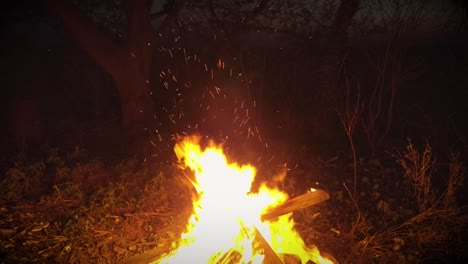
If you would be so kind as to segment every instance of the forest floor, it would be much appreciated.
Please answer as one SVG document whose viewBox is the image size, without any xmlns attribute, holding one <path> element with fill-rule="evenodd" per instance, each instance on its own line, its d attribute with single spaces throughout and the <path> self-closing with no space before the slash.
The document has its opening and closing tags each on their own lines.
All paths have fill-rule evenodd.
<svg viewBox="0 0 468 264">
<path fill-rule="evenodd" d="M 179 239 L 192 212 L 192 196 L 174 154 L 170 157 L 154 156 L 147 158 L 136 155 L 112 161 L 97 158 L 84 148 L 75 147 L 68 150 L 46 147 L 33 158 L 22 154 L 2 160 L 2 169 L 0 205 L 0 263 L 118 263 L 153 249 L 165 246 Z M 407 147 L 380 159 L 359 158 L 354 163 L 349 155 L 339 154 L 323 157 L 311 153 L 307 146 L 303 146 L 296 159 L 298 163 L 288 168 L 286 178 L 278 187 L 292 197 L 302 194 L 312 187 L 330 193 L 330 199 L 292 214 L 297 230 L 307 246 L 316 245 L 323 254 L 340 263 L 451 263 L 467 259 L 468 249 L 464 239 L 468 236 L 466 207 L 455 200 L 461 188 L 464 175 L 464 167 L 458 156 L 453 157 L 449 164 L 439 165 L 435 163 L 430 146 L 415 146 L 409 141 Z M 268 180 L 270 176 L 285 168 L 283 163 L 270 159 L 271 164 L 258 167 L 259 180 Z"/>
</svg>

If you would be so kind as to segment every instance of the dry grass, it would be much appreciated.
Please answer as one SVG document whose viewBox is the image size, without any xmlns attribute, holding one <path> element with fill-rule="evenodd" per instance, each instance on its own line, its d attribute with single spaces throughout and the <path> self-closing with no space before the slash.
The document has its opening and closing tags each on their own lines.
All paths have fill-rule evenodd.
<svg viewBox="0 0 468 264">
<path fill-rule="evenodd" d="M 433 171 L 435 164 L 431 147 L 427 143 L 423 150 L 417 150 L 410 140 L 405 150 L 395 155 L 396 161 L 401 165 L 405 177 L 411 185 L 411 191 L 408 198 L 415 200 L 417 209 L 413 215 L 383 230 L 376 231 L 377 227 L 369 223 L 360 211 L 356 220 L 349 233 L 349 239 L 353 241 L 353 245 L 349 259 L 352 263 L 366 263 L 370 261 L 385 262 L 420 262 L 427 251 L 441 251 L 446 250 L 450 238 L 464 225 L 468 222 L 466 216 L 462 215 L 462 208 L 457 205 L 455 196 L 462 185 L 464 177 L 465 168 L 458 155 L 452 155 L 447 177 L 447 184 L 440 196 L 436 196 L 436 191 L 432 183 Z M 403 215 L 397 212 L 396 214 Z"/>
<path fill-rule="evenodd" d="M 162 247 L 175 240 L 184 229 L 191 210 L 191 189 L 185 183 L 184 179 L 176 176 L 184 173 L 172 164 L 162 164 L 152 167 L 135 159 L 128 159 L 110 169 L 77 149 L 67 155 L 52 150 L 42 162 L 18 162 L 12 166 L 1 183 L 4 191 L 0 201 L 0 257 L 14 263 L 49 262 L 68 263 L 115 263 L 149 250 Z M 458 155 L 453 155 L 447 170 L 446 184 L 443 191 L 436 192 L 432 179 L 439 170 L 434 170 L 435 162 L 431 148 L 427 144 L 423 150 L 419 150 L 410 142 L 406 148 L 395 156 L 411 188 L 396 206 L 384 194 L 376 200 L 368 198 L 353 199 L 352 190 L 345 185 L 352 203 L 345 199 L 330 199 L 336 203 L 343 203 L 350 209 L 337 211 L 335 207 L 322 206 L 312 209 L 313 214 L 302 218 L 301 227 L 307 241 L 334 241 L 325 249 L 340 251 L 331 253 L 344 263 L 417 263 L 428 250 L 442 250 L 467 221 L 456 201 L 456 196 L 463 182 L 465 168 Z M 57 180 L 62 181 L 53 186 L 51 192 L 37 200 L 29 198 L 31 192 L 37 197 L 34 188 L 49 173 L 54 173 Z M 107 177 L 103 170 L 111 173 L 109 184 L 97 185 L 97 177 Z M 363 204 L 369 202 L 380 202 L 372 211 Z M 414 210 L 407 209 L 407 201 L 414 201 Z M 95 184 L 92 193 L 88 190 Z M 383 218 L 384 224 L 377 222 Z M 320 227 L 317 231 L 312 227 Z"/>
<path fill-rule="evenodd" d="M 187 216 L 191 213 L 189 200 L 190 195 L 172 174 L 175 170 L 172 165 L 166 166 L 152 167 L 135 159 L 128 159 L 110 169 L 104 166 L 99 162 L 88 157 L 78 160 L 72 155 L 58 155 L 57 151 L 51 150 L 42 162 L 18 162 L 6 172 L 6 177 L 0 181 L 4 193 L 0 196 L 0 258 L 9 263 L 116 263 L 141 252 L 172 242 L 183 230 Z M 48 194 L 41 193 L 36 189 L 41 180 L 53 176 L 49 174 L 54 174 L 57 181 Z M 103 170 L 109 172 L 112 179 L 105 185 L 99 180 L 109 180 Z"/>
<path fill-rule="evenodd" d="M 432 172 L 435 163 L 435 159 L 433 159 L 431 147 L 427 143 L 423 151 L 417 151 L 411 141 L 409 141 L 405 151 L 401 153 L 396 153 L 396 159 L 403 169 L 405 173 L 406 178 L 410 180 L 419 210 L 423 211 L 433 206 L 435 201 L 434 191 L 432 187 Z"/>
</svg>

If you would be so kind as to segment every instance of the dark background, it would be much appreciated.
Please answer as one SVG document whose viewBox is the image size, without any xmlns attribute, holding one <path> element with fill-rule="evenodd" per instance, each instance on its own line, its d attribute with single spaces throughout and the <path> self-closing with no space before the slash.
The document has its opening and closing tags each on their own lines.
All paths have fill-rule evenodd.
<svg viewBox="0 0 468 264">
<path fill-rule="evenodd" d="M 348 174 L 335 174 L 327 178 L 320 172 L 314 180 L 323 183 L 322 187 L 343 191 L 341 182 L 351 182 L 352 152 L 341 118 L 358 107 L 358 120 L 351 134 L 360 168 L 379 160 L 385 168 L 396 167 L 393 154 L 405 147 L 409 138 L 420 149 L 429 142 L 437 163 L 433 181 L 438 191 L 443 190 L 450 155 L 457 152 L 464 162 L 468 161 L 468 60 L 467 9 L 464 1 L 427 1 L 431 15 L 420 17 L 416 27 L 412 29 L 411 16 L 383 22 L 375 7 L 366 5 L 373 1 L 360 1 L 360 8 L 340 42 L 328 35 L 332 18 L 339 2 L 331 1 L 329 12 L 306 8 L 308 1 L 272 1 L 272 7 L 263 11 L 250 27 L 238 27 L 240 32 L 221 53 L 223 29 L 206 14 L 205 1 L 194 1 L 179 13 L 184 31 L 174 23 L 155 46 L 150 80 L 155 113 L 154 128 L 144 138 L 130 138 L 122 131 L 119 95 L 111 77 L 90 58 L 44 1 L 13 1 L 3 5 L 1 18 L 0 103 L 0 157 L 2 174 L 17 158 L 21 151 L 30 160 L 41 159 L 44 146 L 57 147 L 65 152 L 79 145 L 109 164 L 142 151 L 143 158 L 167 163 L 175 159 L 172 151 L 175 134 L 198 133 L 224 142 L 237 160 L 255 163 L 261 172 L 286 163 L 292 175 L 299 175 L 299 191 L 305 191 L 311 180 L 306 178 L 311 160 L 327 161 L 337 157 Z M 239 26 L 242 3 L 237 7 L 229 1 L 215 1 L 227 28 Z M 98 16 L 97 21 L 103 31 L 117 42 L 125 39 L 124 24 L 113 26 Z M 381 172 L 383 179 L 375 180 L 389 196 L 399 196 L 396 181 Z M 334 76 L 329 74 L 327 56 L 336 52 L 330 43 L 340 43 L 336 51 L 343 63 Z M 90 16 L 101 1 L 85 1 L 78 6 Z M 208 96 L 215 85 L 227 90 L 227 99 Z M 466 183 L 458 196 L 458 205 L 466 207 Z M 192 57 L 197 54 L 201 62 L 184 63 L 184 52 Z M 217 69 L 218 56 L 226 63 L 226 69 Z M 160 76 L 162 72 L 173 74 L 177 81 Z M 250 112 L 232 112 L 243 104 Z M 164 2 L 152 6 L 155 12 L 160 12 Z M 215 69 L 216 78 L 212 78 L 205 68 Z M 244 124 L 231 122 L 237 115 Z M 377 103 L 379 90 L 382 92 L 381 103 Z M 169 90 L 164 87 L 164 81 L 171 83 Z M 249 136 L 249 129 L 256 131 L 254 136 Z M 345 207 L 354 210 L 350 201 Z M 373 118 L 377 118 L 370 128 L 369 123 Z M 390 106 L 392 91 L 395 99 Z M 370 13 L 375 21 L 366 18 Z M 54 184 L 52 179 L 46 187 Z M 332 89 L 328 84 L 337 84 Z M 188 82 L 191 88 L 184 88 Z"/>
<path fill-rule="evenodd" d="M 119 117 L 118 96 L 109 77 L 86 54 L 63 27 L 59 19 L 53 15 L 43 1 L 19 1 L 4 7 L 2 19 L 1 63 L 2 79 L 1 113 L 3 154 L 14 151 L 14 137 L 9 120 L 15 116 L 10 106 L 19 101 L 31 98 L 40 110 L 39 122 L 43 133 L 41 139 L 57 145 L 68 136 L 76 140 L 77 124 L 103 122 Z M 422 21 L 426 28 L 407 38 L 403 37 L 398 40 L 406 48 L 399 62 L 402 69 L 390 132 L 386 139 L 386 147 L 403 143 L 407 137 L 417 140 L 426 140 L 445 153 L 455 150 L 464 152 L 467 147 L 466 131 L 467 67 L 466 33 L 462 26 L 452 26 L 446 29 L 439 25 L 431 27 L 429 21 Z M 244 50 L 247 68 L 243 71 L 257 76 L 246 80 L 254 83 L 262 81 L 262 94 L 255 99 L 262 104 L 260 122 L 263 126 L 262 133 L 272 138 L 279 137 L 287 144 L 320 145 L 319 140 L 326 145 L 341 142 L 332 147 L 344 148 L 346 141 L 337 118 L 335 106 L 323 106 L 319 95 L 324 92 L 314 88 L 314 78 L 321 67 L 313 62 L 320 54 L 320 36 L 303 32 L 303 38 L 293 38 L 291 34 L 272 34 L 265 32 L 246 32 L 233 46 Z M 365 105 L 375 86 L 377 71 L 365 54 L 373 54 L 375 61 L 381 60 L 388 41 L 388 32 L 375 30 L 366 33 L 365 37 L 352 33 L 346 46 L 348 51 L 347 74 L 359 83 L 362 95 L 361 102 Z M 183 44 L 194 53 L 214 49 L 208 38 L 216 31 L 196 34 L 187 33 Z M 160 52 L 155 55 L 154 75 L 157 80 L 161 68 L 171 65 L 177 71 L 179 61 L 167 58 L 167 54 Z M 161 82 L 155 81 L 152 89 L 158 94 L 156 112 L 165 105 L 170 105 L 171 97 L 161 92 Z M 365 135 L 359 125 L 356 131 L 357 144 L 363 151 L 367 151 Z M 259 54 L 267 50 L 267 67 L 254 71 L 262 59 Z M 336 125 L 322 125 L 323 120 L 313 117 L 324 114 Z M 235 52 L 224 56 L 227 63 L 239 54 Z M 345 93 L 343 88 L 332 97 L 341 99 Z M 191 71 L 200 72 L 201 65 L 193 65 Z M 159 46 L 178 45 L 166 40 Z M 285 129 L 285 121 L 296 123 Z M 294 22 L 294 17 L 288 17 L 285 24 Z M 66 128 L 66 121 L 74 124 L 73 128 Z M 462 16 L 459 20 L 451 23 L 463 25 Z M 454 2 L 448 7 L 452 7 L 460 3 Z M 255 84 L 251 88 L 255 97 Z M 300 137 L 286 136 L 295 133 Z M 431 2 L 436 8 L 439 2 Z M 339 78 L 343 84 L 343 74 Z M 201 113 L 194 118 L 202 118 Z M 187 79 L 192 77 L 180 76 Z M 73 131 L 59 131 L 69 129 Z"/>
</svg>

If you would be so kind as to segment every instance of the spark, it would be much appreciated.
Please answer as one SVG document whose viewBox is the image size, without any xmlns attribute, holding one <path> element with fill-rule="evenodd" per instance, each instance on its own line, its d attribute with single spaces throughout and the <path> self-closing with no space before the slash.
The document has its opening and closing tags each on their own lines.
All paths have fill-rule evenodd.
<svg viewBox="0 0 468 264">
<path fill-rule="evenodd" d="M 176 124 L 175 120 L 173 119 L 172 115 L 169 115 L 169 117 L 170 121 L 174 124 Z"/>
<path fill-rule="evenodd" d="M 250 118 L 251 117 L 246 117 L 248 118 L 244 119 L 242 123 L 241 123 L 239 127 L 241 127 L 245 124 L 247 123 Z"/>
</svg>

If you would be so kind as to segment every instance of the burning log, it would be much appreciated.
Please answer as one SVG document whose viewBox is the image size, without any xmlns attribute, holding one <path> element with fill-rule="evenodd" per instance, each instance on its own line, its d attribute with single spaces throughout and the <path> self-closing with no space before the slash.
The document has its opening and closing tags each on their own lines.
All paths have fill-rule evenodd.
<svg viewBox="0 0 468 264">
<path fill-rule="evenodd" d="M 261 219 L 263 221 L 267 221 L 272 220 L 282 215 L 296 211 L 313 205 L 329 199 L 329 194 L 322 190 L 315 190 L 315 191 L 304 194 L 290 199 L 278 206 L 273 208 L 262 214 Z M 171 243 L 163 246 L 146 252 L 137 256 L 132 257 L 120 263 L 122 264 L 139 264 L 148 263 L 156 261 L 173 249 Z M 257 243 L 259 243 L 259 247 L 263 249 L 265 257 L 265 261 L 268 263 L 278 264 L 282 264 L 282 262 L 278 256 L 271 247 L 259 231 L 255 228 L 255 235 Z M 228 251 L 226 258 L 230 259 Z"/>
<path fill-rule="evenodd" d="M 264 256 L 264 263 L 279 264 L 283 264 L 283 263 L 274 250 L 273 250 L 268 242 L 256 227 L 255 230 L 255 241 L 257 245 L 256 247 L 262 251 Z M 219 264 L 239 263 L 236 260 L 236 254 L 237 252 L 233 250 L 229 250 L 218 263 Z"/>
<path fill-rule="evenodd" d="M 162 256 L 166 254 L 172 250 L 172 245 L 170 244 L 166 244 L 165 246 L 159 247 L 155 249 L 149 250 L 139 255 L 138 255 L 131 257 L 124 261 L 120 262 L 120 264 L 145 264 L 150 263 L 156 261 Z"/>
<path fill-rule="evenodd" d="M 322 190 L 314 190 L 314 191 L 292 198 L 288 200 L 282 204 L 269 210 L 265 213 L 262 214 L 261 219 L 263 221 L 268 221 L 278 217 L 285 214 L 296 211 L 327 200 L 329 199 L 329 194 Z"/>
<path fill-rule="evenodd" d="M 271 247 L 270 245 L 256 227 L 255 230 L 255 238 L 259 245 L 261 249 L 262 247 L 265 258 L 264 259 L 264 263 L 279 264 L 283 264 L 283 263 L 276 253 Z"/>
<path fill-rule="evenodd" d="M 164 255 L 168 253 L 172 250 L 172 246 L 169 244 L 165 245 L 165 246 L 151 250 L 137 256 L 132 257 L 120 263 L 121 264 L 144 264 L 156 261 Z M 258 247 L 262 249 L 264 254 L 266 263 L 277 264 L 283 264 L 283 263 L 257 228 L 255 228 L 255 239 L 258 244 Z M 221 264 L 226 263 L 232 263 L 231 261 L 234 256 L 235 252 L 229 250 L 220 262 Z"/>
</svg>

